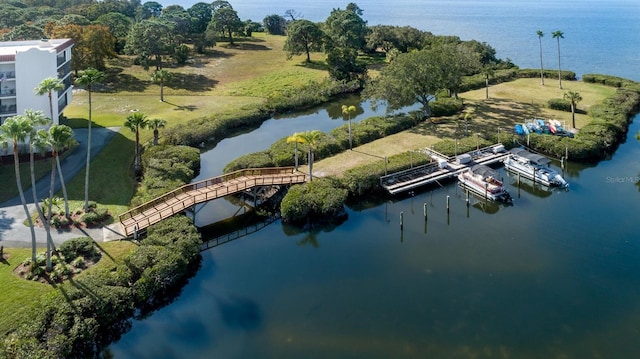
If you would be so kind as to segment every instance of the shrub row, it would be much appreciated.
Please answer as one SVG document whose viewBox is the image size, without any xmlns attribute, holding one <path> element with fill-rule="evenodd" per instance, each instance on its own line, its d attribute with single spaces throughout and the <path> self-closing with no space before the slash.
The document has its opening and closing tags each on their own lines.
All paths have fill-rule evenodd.
<svg viewBox="0 0 640 359">
<path fill-rule="evenodd" d="M 568 154 L 568 158 L 574 161 L 593 162 L 604 158 L 615 150 L 627 131 L 631 116 L 640 109 L 640 88 L 636 88 L 638 84 L 629 82 L 629 86 L 619 88 L 613 96 L 604 100 L 602 104 L 592 106 L 589 111 L 591 119 L 590 123 L 584 126 L 573 139 L 554 136 L 536 135 L 530 135 L 530 146 L 540 152 L 557 157 L 562 157 Z"/>
<path fill-rule="evenodd" d="M 548 101 L 548 106 L 550 109 L 568 112 L 571 112 L 571 105 L 570 101 L 563 99 L 554 98 L 549 100 Z"/>
<path fill-rule="evenodd" d="M 355 147 L 404 130 L 412 127 L 425 119 L 420 112 L 414 112 L 407 114 L 400 114 L 392 116 L 377 116 L 365 119 L 358 123 L 352 123 L 351 128 L 353 146 Z M 247 154 L 232 161 L 225 166 L 224 172 L 227 173 L 246 168 L 255 168 L 275 166 L 291 166 L 295 164 L 295 143 L 287 143 L 287 138 L 282 138 L 271 145 L 268 150 Z M 331 156 L 349 149 L 349 126 L 346 124 L 332 130 L 329 134 L 323 133 L 314 150 L 314 158 L 317 160 Z M 298 144 L 299 158 L 299 164 L 308 164 L 306 153 L 308 147 L 304 144 Z"/>
<path fill-rule="evenodd" d="M 484 88 L 486 85 L 485 76 L 481 74 L 475 74 L 477 75 L 467 76 L 463 77 L 462 84 L 459 92 L 464 92 Z M 518 69 L 504 69 L 502 70 L 498 70 L 494 72 L 493 76 L 490 76 L 489 81 L 490 84 L 496 84 L 510 81 L 518 77 Z"/>
<path fill-rule="evenodd" d="M 215 118 L 205 117 L 190 121 L 189 126 L 171 127 L 164 131 L 167 144 L 180 145 L 199 146 L 203 144 L 214 144 L 221 140 L 241 131 L 257 127 L 275 114 L 288 112 L 294 110 L 300 110 L 312 107 L 329 101 L 332 97 L 345 93 L 360 91 L 360 85 L 356 82 L 343 82 L 327 80 L 320 83 L 311 83 L 306 86 L 271 95 L 263 105 L 254 105 L 242 107 L 236 112 Z"/>
<path fill-rule="evenodd" d="M 144 177 L 131 203 L 134 207 L 179 187 L 187 183 L 198 174 L 200 166 L 200 153 L 198 149 L 193 147 L 164 145 L 165 146 L 153 146 L 145 150 L 143 157 L 143 167 L 145 171 Z"/>
<path fill-rule="evenodd" d="M 540 69 L 520 69 L 518 72 L 518 78 L 540 78 Z M 562 70 L 561 73 L 561 79 L 569 81 L 575 81 L 577 78 L 575 72 Z M 558 71 L 556 70 L 547 69 L 543 71 L 544 75 L 544 78 L 553 79 L 558 79 Z"/>
<path fill-rule="evenodd" d="M 118 338 L 130 328 L 129 317 L 143 316 L 158 305 L 171 300 L 194 271 L 194 266 L 199 262 L 200 236 L 190 220 L 183 216 L 176 216 L 149 228 L 148 235 L 125 259 L 123 264 L 117 264 L 87 273 L 74 280 L 74 285 L 65 285 L 64 292 L 56 291 L 43 302 L 32 307 L 29 320 L 0 342 L 0 356 L 11 358 L 79 358 L 98 357 L 100 350 Z M 80 243 L 73 251 L 85 251 L 84 244 Z"/>
</svg>

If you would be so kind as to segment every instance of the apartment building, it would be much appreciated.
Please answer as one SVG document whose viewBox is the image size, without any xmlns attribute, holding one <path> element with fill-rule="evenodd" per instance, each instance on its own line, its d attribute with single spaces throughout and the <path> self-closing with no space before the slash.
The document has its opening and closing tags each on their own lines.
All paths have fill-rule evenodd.
<svg viewBox="0 0 640 359">
<path fill-rule="evenodd" d="M 72 99 L 71 60 L 71 49 L 74 42 L 70 39 L 45 39 L 39 40 L 0 42 L 0 124 L 9 117 L 21 114 L 26 110 L 41 110 L 47 117 L 51 116 L 54 124 L 59 124 L 59 116 Z M 63 90 L 52 94 L 52 100 L 53 114 L 50 113 L 49 99 L 47 95 L 39 96 L 35 94 L 34 89 L 39 85 L 41 81 L 49 77 L 56 77 L 62 80 L 65 86 Z"/>
</svg>

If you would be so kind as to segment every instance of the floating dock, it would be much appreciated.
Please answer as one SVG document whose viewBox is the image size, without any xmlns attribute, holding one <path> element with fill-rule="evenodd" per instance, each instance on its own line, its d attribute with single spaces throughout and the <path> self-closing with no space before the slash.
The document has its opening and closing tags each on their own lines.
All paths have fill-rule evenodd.
<svg viewBox="0 0 640 359">
<path fill-rule="evenodd" d="M 381 186 L 387 190 L 390 194 L 396 194 L 420 187 L 435 183 L 440 184 L 439 181 L 446 180 L 458 175 L 461 172 L 477 164 L 490 165 L 501 161 L 509 155 L 502 144 L 497 144 L 455 156 L 450 157 L 428 148 L 424 149 L 425 154 L 429 155 L 433 162 L 428 164 L 389 174 L 380 178 Z"/>
</svg>

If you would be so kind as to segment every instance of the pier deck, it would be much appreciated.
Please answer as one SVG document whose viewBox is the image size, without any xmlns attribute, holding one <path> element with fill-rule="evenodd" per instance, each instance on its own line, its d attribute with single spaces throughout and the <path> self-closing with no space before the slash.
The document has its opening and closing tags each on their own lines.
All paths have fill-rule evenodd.
<svg viewBox="0 0 640 359">
<path fill-rule="evenodd" d="M 446 180 L 458 175 L 461 172 L 477 164 L 490 165 L 503 160 L 509 154 L 500 143 L 463 154 L 458 156 L 450 157 L 428 148 L 424 149 L 425 153 L 435 161 L 428 164 L 389 174 L 380 178 L 381 186 L 386 189 L 389 193 L 394 194 L 400 193 L 423 186 L 429 185 L 435 183 L 439 184 L 439 181 Z M 464 154 L 470 156 L 470 161 L 462 164 L 459 158 L 464 158 Z"/>
</svg>

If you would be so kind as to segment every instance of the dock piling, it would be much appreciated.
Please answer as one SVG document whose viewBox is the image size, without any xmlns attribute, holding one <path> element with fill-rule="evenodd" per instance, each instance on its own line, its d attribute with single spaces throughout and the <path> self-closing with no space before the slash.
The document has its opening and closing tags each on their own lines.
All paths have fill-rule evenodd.
<svg viewBox="0 0 640 359">
<path fill-rule="evenodd" d="M 427 219 L 428 214 L 427 211 L 427 203 L 424 203 L 423 206 L 423 211 L 425 222 Z"/>
<path fill-rule="evenodd" d="M 400 215 L 400 229 L 403 230 L 403 213 L 401 210 Z"/>
<path fill-rule="evenodd" d="M 450 197 L 448 194 L 446 197 L 446 208 L 448 214 L 450 210 Z"/>
</svg>

